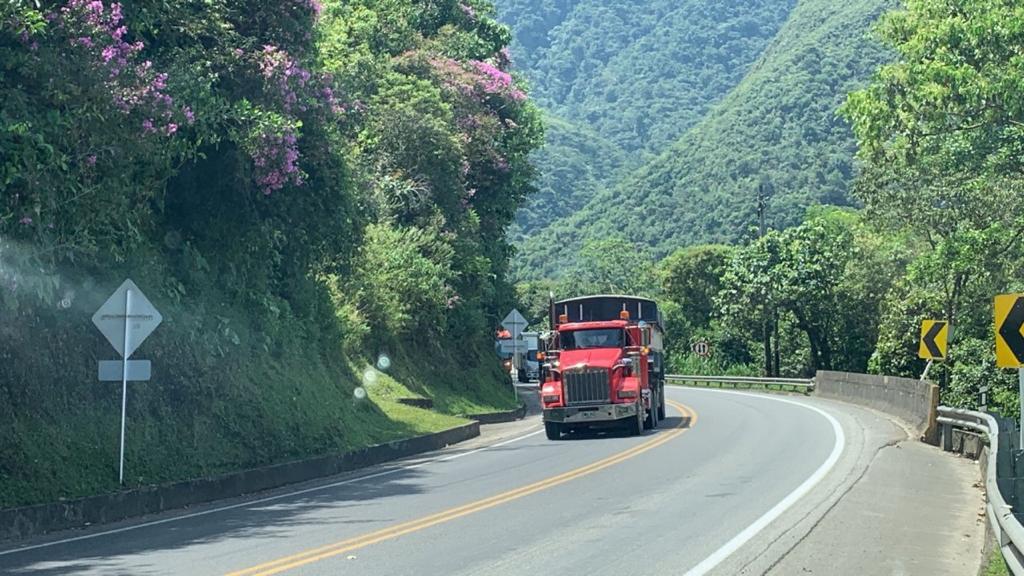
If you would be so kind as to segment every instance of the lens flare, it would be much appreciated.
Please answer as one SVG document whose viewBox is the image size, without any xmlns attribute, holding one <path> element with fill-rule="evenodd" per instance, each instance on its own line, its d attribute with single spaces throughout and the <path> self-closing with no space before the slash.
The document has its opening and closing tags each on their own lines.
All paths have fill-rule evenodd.
<svg viewBox="0 0 1024 576">
<path fill-rule="evenodd" d="M 370 386 L 376 383 L 378 378 L 377 371 L 372 368 L 368 368 L 363 374 L 362 378 L 364 386 Z"/>
</svg>

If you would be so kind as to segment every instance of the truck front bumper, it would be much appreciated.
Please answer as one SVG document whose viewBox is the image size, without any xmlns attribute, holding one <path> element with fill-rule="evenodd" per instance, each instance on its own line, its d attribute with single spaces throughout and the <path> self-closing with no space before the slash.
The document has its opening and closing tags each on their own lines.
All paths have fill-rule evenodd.
<svg viewBox="0 0 1024 576">
<path fill-rule="evenodd" d="M 636 417 L 638 408 L 636 402 L 627 404 L 612 404 L 592 406 L 580 406 L 545 409 L 542 416 L 544 421 L 568 424 L 582 424 L 617 421 L 632 417 Z"/>
</svg>

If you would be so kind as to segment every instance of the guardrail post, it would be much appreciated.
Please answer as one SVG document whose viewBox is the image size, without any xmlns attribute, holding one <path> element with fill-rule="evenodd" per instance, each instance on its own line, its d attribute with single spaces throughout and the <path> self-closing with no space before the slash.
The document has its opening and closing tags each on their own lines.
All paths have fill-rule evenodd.
<svg viewBox="0 0 1024 576">
<path fill-rule="evenodd" d="M 946 424 L 940 424 L 941 432 L 941 449 L 948 452 L 953 450 L 953 426 Z"/>
</svg>

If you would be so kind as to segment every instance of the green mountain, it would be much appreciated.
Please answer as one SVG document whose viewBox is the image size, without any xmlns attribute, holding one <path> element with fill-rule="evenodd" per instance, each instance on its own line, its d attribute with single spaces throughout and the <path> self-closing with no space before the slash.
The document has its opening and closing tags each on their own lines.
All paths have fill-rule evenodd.
<svg viewBox="0 0 1024 576">
<path fill-rule="evenodd" d="M 611 181 L 615 181 L 667 148 L 704 117 L 713 104 L 735 88 L 782 25 L 796 0 L 619 0 L 614 2 L 529 0 L 498 0 L 499 17 L 514 28 L 513 60 L 530 82 L 533 96 L 555 118 L 548 121 L 548 146 L 536 156 L 541 172 L 540 192 L 520 213 L 513 237 L 528 235 L 572 213 Z"/>
<path fill-rule="evenodd" d="M 603 189 L 573 190 L 570 194 L 588 197 L 585 207 L 534 232 L 520 244 L 519 277 L 560 274 L 585 241 L 615 235 L 649 246 L 658 257 L 682 245 L 704 242 L 732 242 L 745 236 L 756 222 L 755 190 L 759 182 L 769 182 L 774 192 L 768 208 L 769 224 L 780 227 L 798 223 L 808 206 L 820 203 L 849 204 L 848 186 L 853 174 L 854 141 L 848 126 L 835 115 L 846 94 L 864 83 L 879 63 L 886 61 L 887 54 L 870 36 L 870 27 L 892 3 L 886 0 L 859 0 L 838 4 L 821 0 L 801 0 L 793 7 L 791 2 L 735 2 L 759 13 L 787 15 L 784 23 L 751 67 L 735 66 L 743 76 L 731 89 L 715 83 L 704 108 L 690 107 L 691 115 L 702 115 L 654 158 L 621 177 L 609 179 Z M 548 84 L 547 61 L 575 60 L 582 67 L 587 60 L 553 52 L 561 45 L 553 39 L 549 45 L 540 44 L 527 54 L 535 69 L 526 72 L 543 98 L 542 104 L 564 115 L 559 97 L 575 104 L 586 90 L 576 87 L 565 92 L 560 83 Z M 633 102 L 628 106 L 638 114 L 653 116 L 675 101 L 687 109 L 690 94 L 659 88 L 650 92 L 636 75 L 623 72 L 618 81 Z M 637 64 L 633 69 L 623 60 L 601 70 L 601 74 L 641 69 L 653 60 L 672 59 L 671 54 L 680 54 L 678 46 L 668 43 L 645 44 L 649 53 L 628 52 Z M 681 3 L 679 14 L 689 10 L 710 21 L 716 13 L 705 4 Z M 599 133 L 608 121 L 597 106 L 587 118 Z M 601 134 L 625 147 L 630 140 L 620 133 Z M 544 212 L 543 194 L 525 213 Z M 559 24 L 548 36 L 557 40 L 568 23 Z M 712 95 L 723 88 L 729 93 L 716 104 Z M 550 246 L 558 246 L 559 257 L 553 260 Z M 544 159 L 541 166 L 557 164 L 560 160 Z M 529 46 L 518 29 L 517 42 Z M 628 126 L 621 116 L 610 121 Z M 725 29 L 752 30 L 730 24 Z M 772 30 L 763 23 L 756 31 Z M 651 140 L 656 151 L 658 139 Z"/>
</svg>

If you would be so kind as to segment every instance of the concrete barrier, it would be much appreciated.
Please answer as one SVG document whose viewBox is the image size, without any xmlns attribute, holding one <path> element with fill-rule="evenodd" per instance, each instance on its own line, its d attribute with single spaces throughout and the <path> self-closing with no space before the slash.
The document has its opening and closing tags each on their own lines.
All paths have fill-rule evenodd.
<svg viewBox="0 0 1024 576">
<path fill-rule="evenodd" d="M 0 541 L 19 539 L 54 531 L 110 522 L 258 492 L 291 484 L 334 475 L 438 449 L 478 436 L 480 432 L 480 422 L 473 422 L 440 432 L 369 447 L 351 452 L 284 463 L 165 485 L 152 486 L 116 493 L 18 508 L 0 510 Z"/>
<path fill-rule="evenodd" d="M 841 400 L 873 408 L 891 415 L 901 420 L 920 434 L 921 439 L 932 444 L 937 444 L 938 438 L 937 409 L 939 404 L 939 387 L 931 382 L 906 378 L 827 371 L 818 371 L 815 378 L 815 386 L 816 394 L 826 398 Z"/>
<path fill-rule="evenodd" d="M 433 399 L 429 398 L 398 398 L 397 403 L 424 409 L 433 409 L 434 403 Z"/>
<path fill-rule="evenodd" d="M 527 412 L 527 407 L 525 403 L 520 405 L 517 409 L 508 411 L 489 413 L 470 415 L 465 417 L 483 424 L 493 424 L 511 422 L 524 418 Z"/>
</svg>

